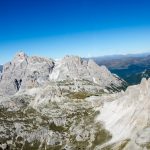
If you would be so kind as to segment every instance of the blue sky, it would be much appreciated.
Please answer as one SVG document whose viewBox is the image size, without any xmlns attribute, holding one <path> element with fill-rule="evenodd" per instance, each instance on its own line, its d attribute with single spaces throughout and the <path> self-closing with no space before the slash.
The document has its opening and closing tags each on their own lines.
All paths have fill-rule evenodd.
<svg viewBox="0 0 150 150">
<path fill-rule="evenodd" d="M 17 51 L 22 50 L 31 55 L 37 55 L 56 58 L 60 58 L 67 54 L 79 55 L 80 56 L 95 56 L 117 54 L 135 53 L 150 52 L 150 2 L 147 0 L 12 0 L 1 0 L 0 3 L 0 64 L 10 60 Z"/>
</svg>

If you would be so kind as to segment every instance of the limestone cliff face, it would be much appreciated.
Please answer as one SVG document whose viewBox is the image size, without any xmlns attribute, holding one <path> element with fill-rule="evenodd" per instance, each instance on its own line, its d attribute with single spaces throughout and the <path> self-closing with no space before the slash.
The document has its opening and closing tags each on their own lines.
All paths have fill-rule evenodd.
<svg viewBox="0 0 150 150">
<path fill-rule="evenodd" d="M 98 117 L 98 120 L 103 122 L 106 129 L 110 131 L 113 137 L 110 143 L 114 143 L 116 142 L 130 139 L 131 141 L 126 147 L 125 149 L 135 149 L 139 150 L 148 147 L 148 146 L 150 142 L 150 131 L 150 80 L 143 79 L 141 83 L 141 84 L 129 87 L 128 88 L 125 93 L 116 94 L 114 99 L 116 100 L 112 101 L 104 102 L 104 106 L 100 109 L 101 113 Z"/>
<path fill-rule="evenodd" d="M 12 61 L 4 65 L 2 74 L 0 76 L 1 77 L 0 84 L 0 94 L 3 95 L 12 95 L 14 94 L 21 89 L 29 89 L 37 87 L 40 87 L 49 84 L 50 81 L 54 82 L 67 80 L 75 80 L 73 81 L 82 80 L 87 80 L 93 83 L 94 84 L 96 84 L 103 89 L 107 86 L 111 86 L 112 84 L 116 86 L 122 86 L 123 81 L 121 80 L 117 77 L 111 74 L 105 66 L 98 66 L 95 62 L 91 60 L 87 61 L 83 60 L 79 57 L 73 56 L 68 56 L 64 57 L 61 61 L 54 61 L 50 59 L 39 57 L 33 56 L 35 57 L 30 57 L 25 54 L 26 53 L 21 52 L 17 54 L 16 55 Z"/>
<path fill-rule="evenodd" d="M 25 53 L 21 52 L 17 54 L 12 61 L 8 63 L 3 66 L 3 70 L 0 83 L 0 93 L 3 94 L 12 95 L 16 93 L 20 88 L 22 89 L 31 88 L 39 86 L 42 86 L 48 79 L 49 75 L 52 70 L 54 66 L 54 65 L 53 61 L 45 58 L 37 57 L 28 57 Z"/>
<path fill-rule="evenodd" d="M 63 58 L 63 59 L 56 63 L 56 65 L 51 75 L 50 76 L 50 80 L 55 80 L 53 81 L 62 80 L 67 80 L 71 79 L 76 80 L 82 80 L 82 79 L 90 81 L 97 84 L 103 88 L 110 85 L 110 84 L 114 84 L 120 87 L 123 81 L 119 80 L 119 78 L 118 78 L 112 74 L 110 72 L 105 66 L 99 66 L 92 60 L 88 60 L 90 61 L 83 60 L 79 57 L 75 56 L 67 56 Z"/>
</svg>

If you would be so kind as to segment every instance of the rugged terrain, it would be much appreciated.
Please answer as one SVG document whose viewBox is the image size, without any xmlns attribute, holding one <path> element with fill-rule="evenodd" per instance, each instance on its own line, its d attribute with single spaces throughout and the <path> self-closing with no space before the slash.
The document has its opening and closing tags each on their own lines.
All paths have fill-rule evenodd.
<svg viewBox="0 0 150 150">
<path fill-rule="evenodd" d="M 62 60 L 56 61 L 50 59 L 38 57 L 30 57 L 22 52 L 16 55 L 12 61 L 4 65 L 0 83 L 0 149 L 5 150 L 59 150 L 150 150 L 150 144 L 150 80 L 143 79 L 140 85 L 129 86 L 126 91 L 126 83 L 118 77 L 112 74 L 103 66 L 98 66 L 93 60 L 86 61 L 74 56 L 65 56 Z"/>
<path fill-rule="evenodd" d="M 129 87 L 128 88 L 125 93 L 119 93 L 114 95 L 113 100 L 111 95 L 111 99 L 104 103 L 104 105 L 100 108 L 99 108 L 101 111 L 97 118 L 98 121 L 103 122 L 103 124 L 108 131 L 112 134 L 112 139 L 107 143 L 97 148 L 100 149 L 119 149 L 130 150 L 145 150 L 150 149 L 150 96 L 150 78 L 149 80 L 143 79 L 140 85 L 137 85 Z"/>
<path fill-rule="evenodd" d="M 118 77 L 112 74 L 103 66 L 99 67 L 93 60 L 86 61 L 74 56 L 65 56 L 62 60 L 56 61 L 50 59 L 38 57 L 28 57 L 25 53 L 21 52 L 16 55 L 12 61 L 3 66 L 3 71 L 1 75 L 0 86 L 0 145 L 1 149 L 21 149 L 25 150 L 28 149 L 35 150 L 39 149 L 56 150 L 64 149 L 69 150 L 74 150 L 81 149 L 90 150 L 95 149 L 97 145 L 101 145 L 113 137 L 110 132 L 106 130 L 104 126 L 99 122 L 94 121 L 99 112 L 99 110 L 95 110 L 95 108 L 99 108 L 107 98 L 110 93 L 114 93 L 122 90 L 126 88 L 126 83 Z"/>
<path fill-rule="evenodd" d="M 108 88 L 113 90 L 115 87 L 117 91 L 121 88 L 126 86 L 126 83 L 118 77 L 112 74 L 108 70 L 105 66 L 101 66 L 99 67 L 94 61 L 90 60 L 89 61 L 83 60 L 79 57 L 75 56 L 67 56 L 63 58 L 63 59 L 59 61 L 55 61 L 51 59 L 38 57 L 35 56 L 31 57 L 27 56 L 24 52 L 19 52 L 14 58 L 11 62 L 9 62 L 3 66 L 3 71 L 1 76 L 0 85 L 1 89 L 0 90 L 0 94 L 3 95 L 12 95 L 14 94 L 20 90 L 33 89 L 31 88 L 43 87 L 51 84 L 52 83 L 56 83 L 60 84 L 65 85 L 65 81 L 73 84 L 72 89 L 73 90 L 79 91 L 84 89 L 85 91 L 87 90 L 91 91 L 94 87 L 93 91 L 98 90 L 103 90 Z M 90 86 L 85 86 L 86 84 Z"/>
</svg>

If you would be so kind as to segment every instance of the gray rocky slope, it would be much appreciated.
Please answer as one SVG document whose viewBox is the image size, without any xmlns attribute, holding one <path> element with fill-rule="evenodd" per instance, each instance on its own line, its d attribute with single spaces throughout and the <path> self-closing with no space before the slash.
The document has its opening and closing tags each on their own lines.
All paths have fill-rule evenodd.
<svg viewBox="0 0 150 150">
<path fill-rule="evenodd" d="M 38 57 L 29 57 L 22 52 L 21 52 L 16 55 L 12 61 L 4 65 L 0 83 L 0 149 L 5 149 L 24 150 L 28 149 L 35 150 L 80 150 L 91 150 L 96 149 L 98 145 L 101 145 L 112 138 L 112 134 L 109 130 L 107 131 L 101 122 L 94 120 L 99 113 L 99 109 L 108 98 L 113 99 L 113 95 L 109 94 L 125 88 L 126 84 L 124 81 L 113 75 L 103 66 L 100 67 L 92 61 L 83 61 L 80 57 L 68 56 L 59 61 Z"/>
<path fill-rule="evenodd" d="M 114 94 L 112 99 L 112 95 L 111 94 L 109 100 L 102 105 L 98 108 L 101 112 L 97 117 L 97 121 L 103 122 L 103 124 L 107 130 L 111 133 L 112 137 L 112 139 L 101 146 L 99 146 L 95 149 L 109 149 L 116 150 L 120 148 L 120 149 L 127 150 L 149 150 L 150 148 L 150 79 L 146 80 L 147 79 L 143 79 L 141 83 L 141 84 L 129 87 L 128 88 L 124 94 L 124 92 L 122 93 Z"/>
<path fill-rule="evenodd" d="M 107 68 L 103 66 L 99 67 L 95 62 L 91 60 L 87 61 L 83 61 L 81 58 L 73 56 L 68 56 L 64 57 L 61 61 L 54 61 L 50 59 L 38 57 L 28 57 L 25 53 L 21 52 L 16 55 L 12 61 L 8 63 L 3 66 L 3 71 L 1 75 L 0 84 L 0 94 L 3 95 L 13 95 L 19 90 L 29 89 L 48 85 L 51 82 L 55 82 L 72 81 L 75 83 L 82 80 L 89 82 L 92 84 L 98 85 L 99 89 L 104 89 L 104 88 L 113 86 L 116 87 L 121 87 L 124 83 L 123 81 L 116 76 L 112 75 L 108 70 Z"/>
<path fill-rule="evenodd" d="M 68 56 L 61 60 L 56 62 L 48 59 L 37 57 L 29 57 L 23 53 L 19 53 L 13 60 L 13 61 L 5 65 L 1 78 L 0 85 L 1 94 L 0 99 L 0 149 L 5 150 L 87 150 L 150 150 L 150 80 L 143 79 L 141 84 L 129 87 L 125 92 L 123 91 L 117 93 L 112 91 L 117 91 L 124 83 L 123 81 L 113 75 L 104 67 L 98 67 L 93 61 L 83 61 L 78 57 L 72 57 Z"/>
</svg>

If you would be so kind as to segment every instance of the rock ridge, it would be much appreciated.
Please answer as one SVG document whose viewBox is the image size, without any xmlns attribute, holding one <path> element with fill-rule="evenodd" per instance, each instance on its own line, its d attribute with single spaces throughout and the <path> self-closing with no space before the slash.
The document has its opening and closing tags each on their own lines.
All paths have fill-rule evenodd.
<svg viewBox="0 0 150 150">
<path fill-rule="evenodd" d="M 124 82 L 117 77 L 112 74 L 108 70 L 105 66 L 99 66 L 93 61 L 92 60 L 86 61 L 77 56 L 65 56 L 62 60 L 58 61 L 55 61 L 51 59 L 41 57 L 33 56 L 31 57 L 27 56 L 24 52 L 18 52 L 12 61 L 7 63 L 3 65 L 3 70 L 0 76 L 1 77 L 0 84 L 0 95 L 13 95 L 19 90 L 29 89 L 48 85 L 51 82 L 55 82 L 69 80 L 87 80 L 93 83 L 98 85 L 103 89 L 110 86 L 112 84 L 118 87 L 122 86 Z"/>
</svg>

